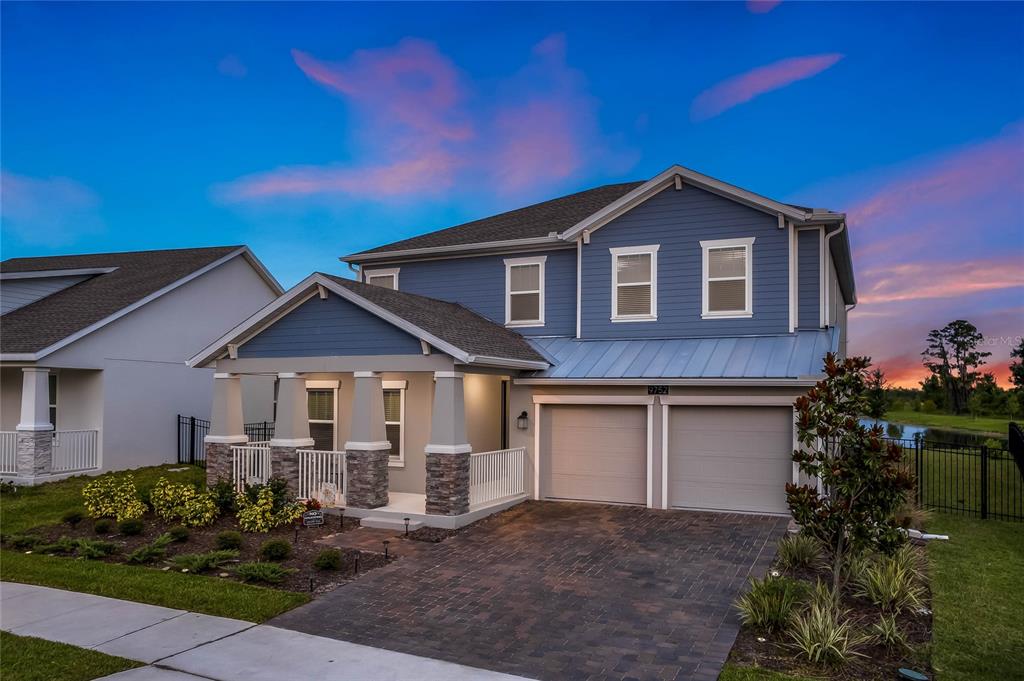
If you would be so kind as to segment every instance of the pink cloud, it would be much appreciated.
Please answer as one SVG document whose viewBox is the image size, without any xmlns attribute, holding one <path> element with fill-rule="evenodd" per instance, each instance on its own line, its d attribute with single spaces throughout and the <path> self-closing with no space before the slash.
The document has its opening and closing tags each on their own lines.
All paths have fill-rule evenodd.
<svg viewBox="0 0 1024 681">
<path fill-rule="evenodd" d="M 843 58 L 842 54 L 833 53 L 789 58 L 756 68 L 725 80 L 704 91 L 695 98 L 691 107 L 691 118 L 696 121 L 706 120 L 718 115 L 731 108 L 751 100 L 760 95 L 782 88 L 795 82 L 809 78 L 829 68 Z"/>
<path fill-rule="evenodd" d="M 746 5 L 747 9 L 752 13 L 760 14 L 767 13 L 771 11 L 781 4 L 781 0 L 747 0 Z"/>
<path fill-rule="evenodd" d="M 64 177 L 35 178 L 0 170 L 0 222 L 4 231 L 29 244 L 60 245 L 72 242 L 80 236 L 101 231 L 105 225 L 98 212 L 101 202 L 99 196 L 91 189 L 78 181 Z"/>
<path fill-rule="evenodd" d="M 248 71 L 246 66 L 236 54 L 228 54 L 218 62 L 218 72 L 226 76 L 237 78 L 243 78 L 247 75 Z"/>
<path fill-rule="evenodd" d="M 859 303 L 867 305 L 934 298 L 961 297 L 979 293 L 1003 289 L 1024 288 L 1024 264 L 1019 256 L 1000 256 L 982 260 L 936 262 L 932 261 L 916 261 L 866 270 L 861 275 Z"/>
<path fill-rule="evenodd" d="M 341 62 L 329 63 L 297 49 L 292 52 L 296 65 L 309 79 L 342 98 L 352 111 L 353 162 L 341 164 L 291 166 L 248 175 L 213 188 L 214 197 L 225 203 L 316 197 L 323 199 L 340 197 L 376 200 L 439 194 L 456 185 L 481 194 L 519 194 L 569 178 L 586 162 L 601 167 L 622 159 L 608 152 L 609 146 L 596 121 L 597 102 L 588 95 L 584 76 L 567 65 L 565 37 L 556 33 L 533 46 L 527 63 L 510 77 L 490 82 L 484 92 L 431 43 L 408 37 L 392 47 L 357 51 Z"/>
</svg>

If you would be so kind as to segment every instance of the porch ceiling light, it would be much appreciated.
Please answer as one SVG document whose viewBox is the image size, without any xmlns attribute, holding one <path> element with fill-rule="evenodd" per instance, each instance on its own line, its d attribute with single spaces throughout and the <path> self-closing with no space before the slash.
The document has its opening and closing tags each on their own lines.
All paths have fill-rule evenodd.
<svg viewBox="0 0 1024 681">
<path fill-rule="evenodd" d="M 529 420 L 527 411 L 523 410 L 516 420 L 516 425 L 519 430 L 526 430 L 528 427 L 528 422 Z"/>
</svg>

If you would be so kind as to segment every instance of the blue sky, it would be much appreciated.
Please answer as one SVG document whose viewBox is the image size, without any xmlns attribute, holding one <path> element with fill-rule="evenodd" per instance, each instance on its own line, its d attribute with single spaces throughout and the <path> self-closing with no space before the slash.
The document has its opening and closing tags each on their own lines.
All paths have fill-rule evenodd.
<svg viewBox="0 0 1024 681">
<path fill-rule="evenodd" d="M 775 198 L 850 211 L 862 303 L 855 312 L 854 349 L 885 360 L 894 374 L 917 369 L 920 340 L 928 329 L 965 315 L 995 339 L 1024 331 L 1024 6 L 1013 3 L 733 3 L 677 4 L 123 4 L 2 4 L 1 257 L 247 243 L 286 286 L 315 269 L 341 273 L 338 255 L 607 182 L 647 178 L 676 162 Z M 1003 364 L 1008 351 L 996 346 L 993 359 Z"/>
</svg>

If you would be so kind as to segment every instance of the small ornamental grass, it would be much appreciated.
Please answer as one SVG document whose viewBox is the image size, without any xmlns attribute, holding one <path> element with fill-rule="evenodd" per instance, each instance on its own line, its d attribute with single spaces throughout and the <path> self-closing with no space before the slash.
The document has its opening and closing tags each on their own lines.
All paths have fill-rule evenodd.
<svg viewBox="0 0 1024 681">
<path fill-rule="evenodd" d="M 918 584 L 919 576 L 911 559 L 902 551 L 893 557 L 880 556 L 874 560 L 858 575 L 853 575 L 854 591 L 855 596 L 866 599 L 886 613 L 898 613 L 906 609 L 918 607 L 923 603 L 924 589 Z"/>
<path fill-rule="evenodd" d="M 79 509 L 71 509 L 64 513 L 61 518 L 61 522 L 74 527 L 81 523 L 85 516 L 84 512 Z"/>
<path fill-rule="evenodd" d="M 80 557 L 91 560 L 97 560 L 111 555 L 117 551 L 118 546 L 114 543 L 82 538 L 76 541 L 76 554 Z"/>
<path fill-rule="evenodd" d="M 38 537 L 30 535 L 22 535 L 12 535 L 6 538 L 6 543 L 13 548 L 18 549 L 26 549 L 30 550 L 35 548 L 44 542 Z"/>
<path fill-rule="evenodd" d="M 108 518 L 100 518 L 94 522 L 94 532 L 99 535 L 105 535 L 110 533 L 113 529 L 113 521 Z"/>
<path fill-rule="evenodd" d="M 173 562 L 179 569 L 193 573 L 200 573 L 218 567 L 230 561 L 238 559 L 239 554 L 238 550 L 216 550 L 211 552 L 192 554 L 183 554 L 172 557 Z"/>
<path fill-rule="evenodd" d="M 247 582 L 261 582 L 269 584 L 279 584 L 289 575 L 297 572 L 297 569 L 283 567 L 276 563 L 268 562 L 250 562 L 239 564 L 235 570 L 236 575 L 240 577 Z"/>
<path fill-rule="evenodd" d="M 288 559 L 292 553 L 292 546 L 288 541 L 281 539 L 271 539 L 262 544 L 260 550 L 260 554 L 263 559 L 269 561 L 282 561 Z"/>
<path fill-rule="evenodd" d="M 788 631 L 792 646 L 799 656 L 814 664 L 832 667 L 838 667 L 848 663 L 855 655 L 861 655 L 856 649 L 868 641 L 868 637 L 858 634 L 849 618 L 847 611 L 839 607 L 835 593 L 820 581 L 813 590 L 808 606 L 805 610 L 793 616 L 789 624 Z"/>
<path fill-rule="evenodd" d="M 779 567 L 785 570 L 791 570 L 814 567 L 821 559 L 822 553 L 821 541 L 811 536 L 804 534 L 789 534 L 781 540 L 778 547 L 777 560 Z"/>
<path fill-rule="evenodd" d="M 870 633 L 875 640 L 880 644 L 890 649 L 908 649 L 908 645 L 906 635 L 898 623 L 895 615 L 882 615 L 878 622 L 874 623 L 870 629 Z"/>
<path fill-rule="evenodd" d="M 171 538 L 173 542 L 180 543 L 186 542 L 190 537 L 190 531 L 186 527 L 179 525 L 170 528 L 167 533 Z"/>
<path fill-rule="evenodd" d="M 119 521 L 117 528 L 119 533 L 125 536 L 136 536 L 141 534 L 144 529 L 144 524 L 141 519 L 133 518 Z"/>
<path fill-rule="evenodd" d="M 785 577 L 775 577 L 769 576 L 761 580 L 751 578 L 749 591 L 737 600 L 736 606 L 744 623 L 770 632 L 784 629 L 796 608 L 806 595 L 806 588 L 801 582 Z"/>
<path fill-rule="evenodd" d="M 161 535 L 150 544 L 139 548 L 126 556 L 126 562 L 133 564 L 148 564 L 164 558 L 166 554 L 166 547 L 176 540 L 169 531 Z"/>
</svg>

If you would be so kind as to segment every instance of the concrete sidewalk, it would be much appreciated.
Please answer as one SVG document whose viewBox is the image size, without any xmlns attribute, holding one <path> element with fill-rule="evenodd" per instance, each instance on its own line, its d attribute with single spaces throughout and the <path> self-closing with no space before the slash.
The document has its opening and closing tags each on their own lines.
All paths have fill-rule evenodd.
<svg viewBox="0 0 1024 681">
<path fill-rule="evenodd" d="M 106 677 L 120 681 L 196 681 L 200 678 L 221 681 L 273 681 L 296 678 L 329 678 L 335 681 L 398 681 L 411 678 L 417 681 L 518 681 L 517 677 L 427 658 L 252 623 L 44 587 L 2 582 L 0 586 L 0 629 L 11 633 L 65 643 L 139 661 L 150 665 Z"/>
</svg>

